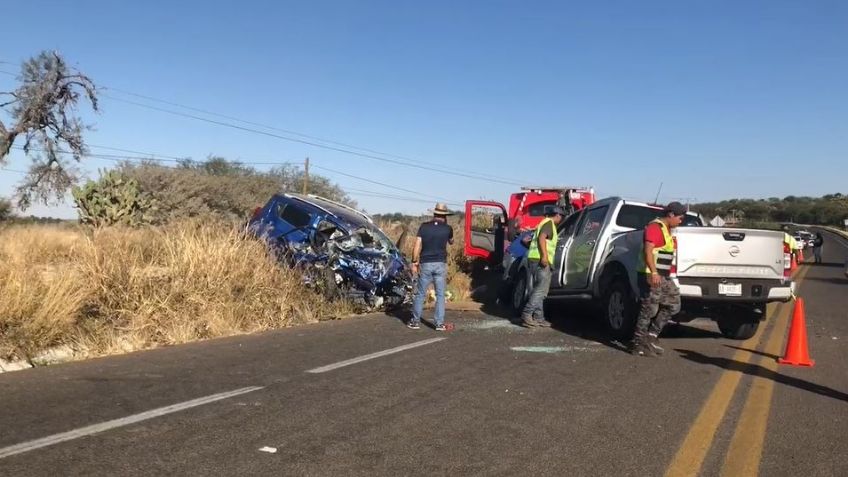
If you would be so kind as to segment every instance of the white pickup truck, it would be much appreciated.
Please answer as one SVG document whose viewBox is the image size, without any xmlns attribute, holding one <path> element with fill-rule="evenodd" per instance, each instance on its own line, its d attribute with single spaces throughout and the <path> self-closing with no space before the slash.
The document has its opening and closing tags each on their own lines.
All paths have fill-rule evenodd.
<svg viewBox="0 0 848 477">
<path fill-rule="evenodd" d="M 783 248 L 783 233 L 763 230 L 707 227 L 693 214 L 672 232 L 678 245 L 673 278 L 680 287 L 683 310 L 673 321 L 682 322 L 701 317 L 715 319 L 723 336 L 735 339 L 747 339 L 755 333 L 761 321 L 766 319 L 767 302 L 787 302 L 795 290 L 789 274 L 790 258 Z M 638 311 L 637 275 L 641 260 L 644 226 L 662 214 L 662 208 L 618 198 L 606 198 L 568 217 L 559 226 L 559 236 L 548 300 L 586 300 L 594 302 L 610 333 L 617 339 L 626 339 L 632 334 Z M 510 264 L 504 275 L 506 296 L 517 313 L 529 295 L 531 277 L 526 273 L 526 257 Z"/>
</svg>

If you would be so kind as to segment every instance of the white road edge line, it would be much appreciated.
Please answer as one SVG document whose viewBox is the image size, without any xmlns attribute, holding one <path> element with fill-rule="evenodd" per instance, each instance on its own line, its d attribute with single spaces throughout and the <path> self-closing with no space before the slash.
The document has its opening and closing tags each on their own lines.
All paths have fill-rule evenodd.
<svg viewBox="0 0 848 477">
<path fill-rule="evenodd" d="M 369 360 L 389 355 L 407 350 L 441 341 L 447 339 L 446 337 L 440 337 L 420 341 L 385 350 L 354 358 L 332 364 L 312 369 L 305 372 L 316 374 L 330 371 Z"/>
<path fill-rule="evenodd" d="M 263 389 L 264 387 L 252 386 L 212 395 L 168 406 L 155 409 L 141 413 L 84 427 L 78 429 L 7 447 L 0 449 L 0 459 L 86 436 L 94 434 L 176 412 Z"/>
</svg>

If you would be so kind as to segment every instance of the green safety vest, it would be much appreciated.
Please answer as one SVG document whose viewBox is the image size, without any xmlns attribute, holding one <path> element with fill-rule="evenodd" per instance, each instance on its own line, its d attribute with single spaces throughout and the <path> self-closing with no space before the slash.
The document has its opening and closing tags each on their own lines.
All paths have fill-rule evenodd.
<svg viewBox="0 0 848 477">
<path fill-rule="evenodd" d="M 657 274 L 667 277 L 671 275 L 671 270 L 674 259 L 674 253 L 675 249 L 674 242 L 668 227 L 663 221 L 656 219 L 650 223 L 659 223 L 664 237 L 665 243 L 662 247 L 655 247 L 653 250 L 653 256 L 656 266 Z M 644 247 L 641 256 L 643 264 L 642 272 L 648 274 L 652 273 L 650 268 L 644 262 Z"/>
<path fill-rule="evenodd" d="M 544 225 L 550 222 L 553 230 L 553 236 L 547 238 L 546 247 L 549 261 L 553 262 L 556 252 L 556 247 L 558 239 L 558 233 L 557 228 L 552 219 L 548 218 L 544 218 L 536 228 L 530 247 L 528 254 L 528 260 L 541 260 L 541 255 L 538 244 L 538 239 Z"/>
</svg>

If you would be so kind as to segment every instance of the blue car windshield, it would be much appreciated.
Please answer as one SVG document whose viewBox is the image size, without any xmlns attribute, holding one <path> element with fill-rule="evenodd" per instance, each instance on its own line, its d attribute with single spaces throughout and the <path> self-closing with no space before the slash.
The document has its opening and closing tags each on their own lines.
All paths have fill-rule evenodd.
<svg viewBox="0 0 848 477">
<path fill-rule="evenodd" d="M 389 238 L 376 226 L 364 226 L 356 231 L 363 243 L 363 246 L 367 248 L 373 248 L 386 251 L 395 251 L 395 246 Z"/>
</svg>

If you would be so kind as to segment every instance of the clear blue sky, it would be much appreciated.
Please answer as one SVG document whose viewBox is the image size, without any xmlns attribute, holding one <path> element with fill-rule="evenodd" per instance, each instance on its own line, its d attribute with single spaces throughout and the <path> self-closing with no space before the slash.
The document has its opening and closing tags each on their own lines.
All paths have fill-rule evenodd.
<svg viewBox="0 0 848 477">
<path fill-rule="evenodd" d="M 43 49 L 58 49 L 97 83 L 301 132 L 434 163 L 519 178 L 533 183 L 591 185 L 601 194 L 652 200 L 661 180 L 664 184 L 661 200 L 688 197 L 703 201 L 735 197 L 761 197 L 848 192 L 848 3 L 840 1 L 580 2 L 273 2 L 155 1 L 139 2 L 35 0 L 19 3 L 0 29 L 0 60 L 17 63 Z M 202 159 L 211 153 L 245 161 L 300 161 L 307 156 L 320 165 L 458 201 L 482 197 L 505 201 L 516 187 L 410 169 L 150 111 L 104 98 L 89 143 Z M 371 212 L 422 211 L 431 204 L 358 197 L 359 203 Z M 383 192 L 391 190 L 328 173 L 343 186 Z M 20 176 L 0 170 L 0 195 L 9 195 Z M 38 214 L 74 217 L 73 208 L 33 209 Z M 85 168 L 92 173 L 113 163 L 89 159 Z M 16 154 L 8 168 L 24 169 L 27 160 Z M 13 86 L 12 78 L 0 75 L 0 91 Z M 15 65 L 0 65 L 1 69 L 18 71 Z"/>
</svg>

